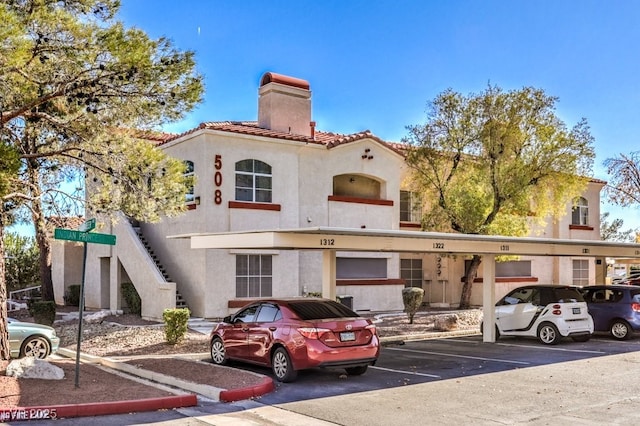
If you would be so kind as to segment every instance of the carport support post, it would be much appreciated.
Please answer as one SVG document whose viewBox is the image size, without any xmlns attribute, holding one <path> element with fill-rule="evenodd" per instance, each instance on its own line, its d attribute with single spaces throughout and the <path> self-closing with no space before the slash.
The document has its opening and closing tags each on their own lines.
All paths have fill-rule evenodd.
<svg viewBox="0 0 640 426">
<path fill-rule="evenodd" d="M 322 296 L 327 299 L 336 300 L 336 250 L 323 250 L 322 275 Z"/>
<path fill-rule="evenodd" d="M 495 255 L 484 255 L 482 259 L 483 271 L 483 318 L 484 330 L 482 330 L 483 334 L 483 342 L 495 343 L 496 339 L 495 332 Z"/>
</svg>

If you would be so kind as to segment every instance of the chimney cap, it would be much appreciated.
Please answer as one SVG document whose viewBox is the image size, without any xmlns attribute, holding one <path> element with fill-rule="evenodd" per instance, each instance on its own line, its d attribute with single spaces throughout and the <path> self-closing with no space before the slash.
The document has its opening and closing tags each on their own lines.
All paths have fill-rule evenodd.
<svg viewBox="0 0 640 426">
<path fill-rule="evenodd" d="M 303 89 L 309 90 L 310 86 L 306 80 L 275 73 L 271 72 L 266 72 L 263 76 L 260 83 L 260 87 L 272 82 Z"/>
</svg>

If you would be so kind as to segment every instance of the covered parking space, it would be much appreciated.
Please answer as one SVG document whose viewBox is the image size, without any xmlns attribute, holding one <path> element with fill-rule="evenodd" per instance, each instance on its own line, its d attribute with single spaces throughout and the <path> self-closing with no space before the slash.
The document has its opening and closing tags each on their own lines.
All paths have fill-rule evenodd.
<svg viewBox="0 0 640 426">
<path fill-rule="evenodd" d="M 386 252 L 399 253 L 403 252 L 469 255 L 477 254 L 482 256 L 483 280 L 483 308 L 484 322 L 488 331 L 483 337 L 483 342 L 495 342 L 495 319 L 494 310 L 495 290 L 495 257 L 501 255 L 562 256 L 600 258 L 608 257 L 634 259 L 640 259 L 640 244 L 620 243 L 604 241 L 549 239 L 442 233 L 412 231 L 361 229 L 322 227 L 269 230 L 202 234 L 190 234 L 171 236 L 167 238 L 188 238 L 192 249 L 249 249 L 280 250 L 310 250 L 323 251 L 322 289 L 323 297 L 336 299 L 336 252 Z"/>
</svg>

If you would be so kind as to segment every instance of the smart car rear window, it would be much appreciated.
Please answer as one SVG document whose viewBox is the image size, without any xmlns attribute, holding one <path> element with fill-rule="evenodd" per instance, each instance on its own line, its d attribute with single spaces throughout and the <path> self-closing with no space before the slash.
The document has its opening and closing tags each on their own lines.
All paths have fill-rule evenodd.
<svg viewBox="0 0 640 426">
<path fill-rule="evenodd" d="M 555 300 L 550 303 L 560 302 L 561 303 L 580 302 L 584 302 L 584 299 L 580 292 L 575 289 L 571 288 L 555 288 L 554 291 L 554 296 Z"/>
<path fill-rule="evenodd" d="M 329 319 L 336 318 L 351 318 L 359 316 L 350 309 L 340 303 L 331 301 L 323 301 L 319 302 L 313 301 L 302 301 L 298 302 L 290 302 L 289 306 L 301 320 L 307 320 Z"/>
</svg>

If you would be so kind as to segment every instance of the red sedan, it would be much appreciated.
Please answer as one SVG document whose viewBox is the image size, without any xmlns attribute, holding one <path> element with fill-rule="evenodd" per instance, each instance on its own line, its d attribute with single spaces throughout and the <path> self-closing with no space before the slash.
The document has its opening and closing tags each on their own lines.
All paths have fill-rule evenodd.
<svg viewBox="0 0 640 426">
<path fill-rule="evenodd" d="M 296 378 L 298 370 L 320 367 L 345 368 L 348 375 L 360 375 L 366 372 L 368 365 L 374 365 L 379 355 L 380 348 L 375 326 L 369 319 L 363 318 L 345 306 L 332 300 L 312 298 L 262 299 L 246 306 L 233 315 L 227 317 L 212 330 L 210 337 L 210 353 L 214 364 L 224 365 L 231 359 L 271 367 L 278 381 L 289 382 Z"/>
</svg>

